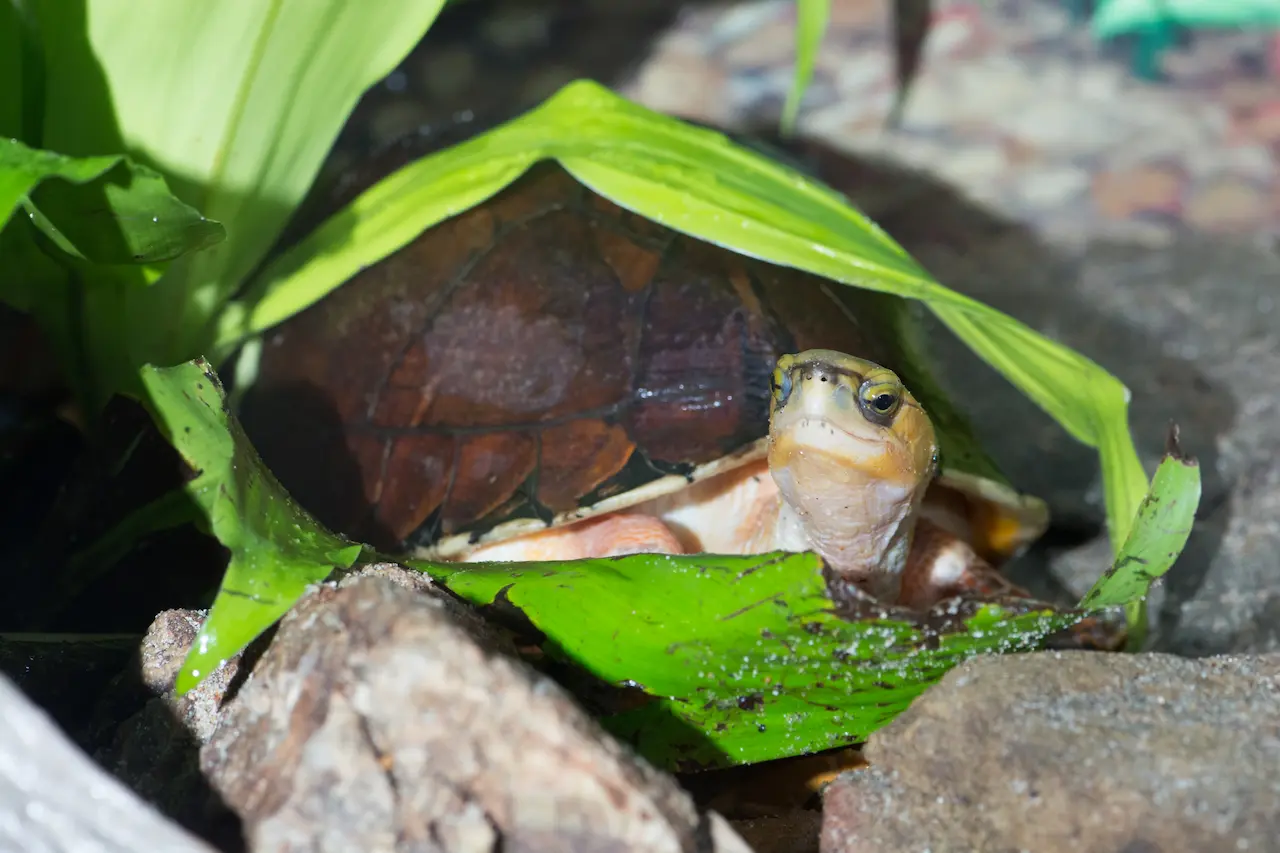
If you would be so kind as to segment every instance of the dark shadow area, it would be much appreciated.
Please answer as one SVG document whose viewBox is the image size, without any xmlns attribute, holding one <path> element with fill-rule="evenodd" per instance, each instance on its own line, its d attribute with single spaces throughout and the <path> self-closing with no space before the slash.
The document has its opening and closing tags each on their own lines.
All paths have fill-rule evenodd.
<svg viewBox="0 0 1280 853">
<path fill-rule="evenodd" d="M 532 0 L 470 0 L 447 7 L 427 34 L 383 85 L 375 87 L 362 99 L 336 146 L 342 154 L 361 156 L 418 127 L 434 127 L 471 116 L 513 117 L 531 108 L 574 79 L 589 78 L 610 87 L 623 81 L 648 55 L 656 39 L 670 27 L 682 10 L 703 0 L 648 0 L 636 3 L 606 3 L 590 0 L 569 0 L 552 4 Z"/>
<path fill-rule="evenodd" d="M 141 639 L 141 635 L 124 635 L 89 637 L 81 635 L 17 634 L 0 634 L 0 672 L 15 683 L 30 700 L 40 705 L 74 741 L 84 744 L 90 727 L 94 704 L 108 684 L 126 669 Z"/>
<path fill-rule="evenodd" d="M 316 387 L 298 383 L 286 383 L 265 394 L 255 389 L 245 395 L 238 414 L 245 431 L 265 465 L 293 496 L 305 496 L 304 507 L 327 527 L 383 550 L 392 551 L 398 544 L 393 534 L 380 525 L 370 503 L 366 500 L 362 472 L 357 459 L 347 449 L 345 429 L 330 395 Z"/>
<path fill-rule="evenodd" d="M 344 191 L 350 184 L 351 170 L 367 167 L 368 160 L 394 154 L 413 136 L 427 137 L 426 150 L 442 147 L 532 109 L 564 85 L 576 79 L 589 78 L 609 87 L 622 83 L 649 54 L 656 39 L 676 20 L 682 10 L 705 0 L 651 0 L 641 3 L 606 3 L 578 0 L 549 4 L 531 0 L 472 0 L 447 6 L 426 35 L 394 71 L 362 97 L 339 136 L 303 207 L 279 245 L 289 245 L 356 194 Z M 413 142 L 418 157 L 426 151 Z"/>
<path fill-rule="evenodd" d="M 65 473 L 57 482 L 56 496 L 44 514 L 6 558 L 7 594 L 0 602 L 0 631 L 91 633 L 142 633 L 157 613 L 168 608 L 209 606 L 228 558 L 223 546 L 188 523 L 164 528 L 120 543 L 120 547 L 94 551 L 127 517 L 182 487 L 191 473 L 140 404 L 119 396 L 105 409 L 94 441 L 85 443 L 64 459 Z"/>
</svg>

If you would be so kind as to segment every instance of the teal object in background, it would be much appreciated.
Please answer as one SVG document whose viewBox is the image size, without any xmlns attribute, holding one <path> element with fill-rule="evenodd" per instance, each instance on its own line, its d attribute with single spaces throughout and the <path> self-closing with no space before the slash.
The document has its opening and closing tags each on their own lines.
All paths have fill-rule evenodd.
<svg viewBox="0 0 1280 853">
<path fill-rule="evenodd" d="M 1263 28 L 1280 27 L 1280 0 L 1098 0 L 1091 22 L 1091 28 L 1096 38 L 1103 39 L 1129 32 L 1139 32 L 1162 26 L 1233 28 Z"/>
<path fill-rule="evenodd" d="M 1099 41 L 1130 33 L 1138 38 L 1132 65 L 1135 74 L 1145 79 L 1156 79 L 1159 75 L 1159 60 L 1164 51 L 1174 43 L 1180 30 L 1195 28 L 1280 28 L 1280 0 L 1097 0 L 1090 24 L 1094 37 Z M 1088 0 L 1069 0 L 1068 4 L 1073 15 L 1082 20 L 1087 13 Z"/>
</svg>

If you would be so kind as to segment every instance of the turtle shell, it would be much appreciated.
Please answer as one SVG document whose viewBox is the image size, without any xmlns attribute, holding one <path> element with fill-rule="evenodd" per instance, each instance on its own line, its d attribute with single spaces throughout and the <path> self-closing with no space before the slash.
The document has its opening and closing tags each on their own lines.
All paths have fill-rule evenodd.
<svg viewBox="0 0 1280 853">
<path fill-rule="evenodd" d="M 575 517 L 695 478 L 758 452 L 767 433 L 769 377 L 779 355 L 811 348 L 837 348 L 898 370 L 938 424 L 944 466 L 983 504 L 1018 502 L 920 365 L 903 301 L 740 255 L 668 229 L 619 207 L 587 189 L 553 162 L 542 162 L 491 199 L 432 228 L 265 336 L 255 383 L 240 411 L 247 431 L 268 466 L 299 501 L 329 527 L 385 550 L 422 552 L 445 539 L 474 542 Z M 1025 530 L 1025 511 L 1013 527 Z"/>
</svg>

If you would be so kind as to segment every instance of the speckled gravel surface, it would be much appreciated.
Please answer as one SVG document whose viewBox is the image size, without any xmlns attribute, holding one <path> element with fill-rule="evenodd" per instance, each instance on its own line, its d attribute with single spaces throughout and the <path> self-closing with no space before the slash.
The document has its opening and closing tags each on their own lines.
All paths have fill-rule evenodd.
<svg viewBox="0 0 1280 853">
<path fill-rule="evenodd" d="M 836 0 L 799 130 L 850 152 L 884 154 L 955 184 L 975 200 L 1061 240 L 1100 236 L 1169 242 L 1183 225 L 1218 233 L 1272 227 L 1280 206 L 1280 182 L 1274 155 L 1280 136 L 1280 82 L 1267 69 L 1267 33 L 1200 33 L 1164 57 L 1165 81 L 1147 84 L 1131 75 L 1123 43 L 1097 45 L 1057 1 L 1025 0 L 980 3 L 940 0 L 918 81 L 897 130 L 883 127 L 895 92 L 888 3 L 877 0 Z M 622 88 L 630 97 L 675 114 L 741 126 L 775 120 L 788 87 L 794 35 L 794 5 L 788 0 L 763 0 L 689 10 L 663 38 L 642 70 Z"/>
</svg>

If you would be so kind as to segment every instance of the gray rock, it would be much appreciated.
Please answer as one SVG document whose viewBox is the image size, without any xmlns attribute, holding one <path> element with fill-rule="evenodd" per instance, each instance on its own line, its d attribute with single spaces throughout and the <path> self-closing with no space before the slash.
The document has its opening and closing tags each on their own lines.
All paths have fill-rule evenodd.
<svg viewBox="0 0 1280 853">
<path fill-rule="evenodd" d="M 6 677 L 0 676 L 0 817 L 0 850 L 15 853 L 134 853 L 140 849 L 160 853 L 214 853 L 212 849 L 171 824 L 99 768 L 61 733 L 52 720 L 25 697 Z"/>
<path fill-rule="evenodd" d="M 242 653 L 235 656 L 181 698 L 173 691 L 179 670 L 203 622 L 204 613 L 172 609 L 157 615 L 139 647 L 139 673 L 124 672 L 109 689 L 97 707 L 95 729 L 100 732 L 93 752 L 95 760 L 159 810 L 188 829 L 210 838 L 237 840 L 239 832 L 236 820 L 211 791 L 199 768 L 198 750 L 216 728 L 223 702 L 240 676 Z"/>
<path fill-rule="evenodd" d="M 558 687 L 510 656 L 509 648 L 484 629 L 475 614 L 403 571 L 383 569 L 381 577 L 360 576 L 314 590 L 287 615 L 251 675 L 223 711 L 216 731 L 201 751 L 201 767 L 215 789 L 242 820 L 250 850 L 308 849 L 313 850 L 749 850 L 724 820 L 712 813 L 699 813 L 689 796 L 669 777 L 654 770 L 607 735 Z"/>
<path fill-rule="evenodd" d="M 1136 851 L 1269 850 L 1280 836 L 1280 655 L 1190 660 L 1162 654 L 1116 655 L 1082 652 L 1048 652 L 999 658 L 980 657 L 952 671 L 893 722 L 873 735 L 865 750 L 871 769 L 842 774 L 826 793 L 821 849 L 826 853 L 891 850 L 972 851 Z"/>
</svg>

